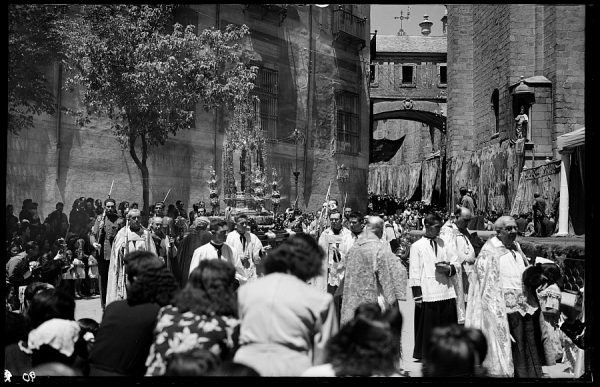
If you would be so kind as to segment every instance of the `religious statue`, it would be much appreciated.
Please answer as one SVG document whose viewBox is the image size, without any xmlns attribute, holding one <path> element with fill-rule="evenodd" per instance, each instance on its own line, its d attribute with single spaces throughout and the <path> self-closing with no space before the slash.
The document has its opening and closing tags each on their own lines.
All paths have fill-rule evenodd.
<svg viewBox="0 0 600 387">
<path fill-rule="evenodd" d="M 515 119 L 516 123 L 516 131 L 517 139 L 521 139 L 525 137 L 526 137 L 527 132 L 528 118 L 524 111 L 524 106 L 521 106 L 520 113 Z"/>
</svg>

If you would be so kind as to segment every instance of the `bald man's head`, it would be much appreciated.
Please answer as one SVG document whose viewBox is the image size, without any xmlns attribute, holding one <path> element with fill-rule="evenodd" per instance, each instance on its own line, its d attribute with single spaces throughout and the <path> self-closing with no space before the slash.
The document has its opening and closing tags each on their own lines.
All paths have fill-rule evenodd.
<svg viewBox="0 0 600 387">
<path fill-rule="evenodd" d="M 501 216 L 495 221 L 494 225 L 497 230 L 506 228 L 507 226 L 514 225 L 516 226 L 516 223 L 515 219 L 511 216 Z"/>
<path fill-rule="evenodd" d="M 374 234 L 379 238 L 381 238 L 383 234 L 384 223 L 383 219 L 378 216 L 369 216 L 367 219 L 367 226 L 368 230 Z"/>
<path fill-rule="evenodd" d="M 460 228 L 466 228 L 468 224 L 472 217 L 472 213 L 471 213 L 470 209 L 469 209 L 465 207 L 460 207 L 455 211 L 456 221 L 455 219 L 455 224 Z"/>
</svg>

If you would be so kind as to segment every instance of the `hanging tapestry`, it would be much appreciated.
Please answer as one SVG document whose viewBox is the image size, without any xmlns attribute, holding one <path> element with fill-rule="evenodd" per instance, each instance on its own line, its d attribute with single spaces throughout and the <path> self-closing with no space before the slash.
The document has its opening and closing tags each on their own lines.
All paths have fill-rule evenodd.
<svg viewBox="0 0 600 387">
<path fill-rule="evenodd" d="M 421 168 L 422 164 L 420 162 L 416 163 L 410 164 L 409 175 L 409 186 L 408 191 L 406 195 L 408 199 L 412 198 L 418 188 L 421 175 Z"/>
<path fill-rule="evenodd" d="M 516 195 L 512 205 L 511 214 L 518 214 L 530 212 L 532 210 L 533 196 L 534 192 L 539 192 L 541 197 L 546 201 L 547 216 L 552 209 L 552 205 L 560 190 L 560 160 L 555 162 L 547 163 L 538 167 L 524 170 L 521 174 Z"/>
<path fill-rule="evenodd" d="M 430 204 L 435 183 L 436 183 L 440 161 L 440 157 L 436 157 L 429 160 L 424 160 L 422 163 L 422 202 L 426 204 Z"/>
</svg>

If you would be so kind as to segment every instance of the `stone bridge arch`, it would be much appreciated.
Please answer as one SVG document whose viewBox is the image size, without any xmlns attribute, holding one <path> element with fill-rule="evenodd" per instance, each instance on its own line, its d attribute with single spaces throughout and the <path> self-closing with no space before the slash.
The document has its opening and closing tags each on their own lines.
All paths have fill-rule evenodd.
<svg viewBox="0 0 600 387">
<path fill-rule="evenodd" d="M 393 194 L 405 201 L 418 196 L 426 203 L 442 204 L 446 193 L 445 158 L 446 117 L 446 100 L 435 101 L 403 99 L 405 100 L 379 101 L 373 101 L 372 129 L 370 141 L 369 191 L 377 195 Z M 375 134 L 378 127 L 377 123 L 386 120 L 403 120 L 423 123 L 429 132 L 431 143 L 427 145 L 421 141 L 427 141 L 417 133 L 422 129 L 408 129 L 397 139 L 393 136 L 376 139 Z M 437 149 L 433 149 L 433 142 L 434 132 L 439 130 L 440 136 L 436 142 Z M 401 153 L 397 153 L 403 145 L 405 150 Z M 416 141 L 414 135 L 418 136 Z"/>
<path fill-rule="evenodd" d="M 418 121 L 439 129 L 442 133 L 446 134 L 446 116 L 447 106 L 446 102 L 418 101 L 414 101 L 410 99 L 404 99 L 406 100 L 374 102 L 373 107 L 373 122 L 377 121 L 391 119 L 402 119 Z"/>
</svg>

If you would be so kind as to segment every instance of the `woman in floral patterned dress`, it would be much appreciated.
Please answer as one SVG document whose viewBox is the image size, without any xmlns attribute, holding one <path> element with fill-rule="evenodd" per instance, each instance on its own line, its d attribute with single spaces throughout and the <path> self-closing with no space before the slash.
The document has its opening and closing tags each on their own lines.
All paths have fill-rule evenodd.
<svg viewBox="0 0 600 387">
<path fill-rule="evenodd" d="M 172 305 L 166 306 L 161 309 L 157 318 L 157 324 L 154 331 L 154 340 L 146 364 L 147 368 L 146 376 L 165 375 L 170 358 L 177 354 L 188 353 L 198 349 L 207 349 L 224 361 L 231 360 L 238 345 L 239 327 L 239 321 L 237 317 L 237 298 L 234 290 L 235 268 L 229 262 L 218 260 L 205 260 L 191 273 L 186 286 L 176 297 Z"/>
</svg>

